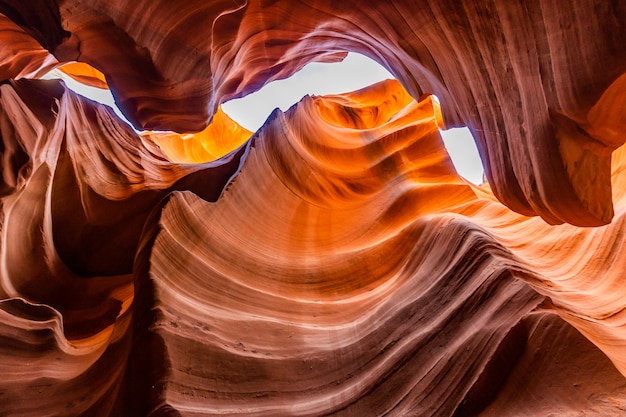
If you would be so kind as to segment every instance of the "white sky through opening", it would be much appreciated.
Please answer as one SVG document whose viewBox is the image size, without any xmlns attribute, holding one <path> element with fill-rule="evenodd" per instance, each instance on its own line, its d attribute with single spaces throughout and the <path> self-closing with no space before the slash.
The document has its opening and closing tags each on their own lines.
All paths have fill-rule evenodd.
<svg viewBox="0 0 626 417">
<path fill-rule="evenodd" d="M 349 53 L 343 61 L 338 63 L 311 63 L 289 78 L 272 82 L 256 92 L 239 99 L 234 99 L 222 104 L 223 111 L 248 130 L 255 131 L 262 125 L 273 110 L 277 107 L 284 111 L 307 95 L 339 94 L 360 89 L 393 76 L 384 68 L 374 61 L 360 54 Z M 458 173 L 475 185 L 483 182 L 483 169 L 478 152 L 468 128 L 453 128 L 441 132 L 445 146 Z M 110 91 L 87 86 L 74 80 L 57 69 L 45 75 L 45 79 L 63 79 L 68 88 L 90 99 L 110 106 L 122 120 L 128 122 L 116 105 Z"/>
<path fill-rule="evenodd" d="M 58 69 L 54 69 L 43 76 L 42 79 L 62 79 L 67 87 L 74 92 L 99 103 L 104 104 L 112 108 L 119 117 L 128 124 L 130 125 L 130 123 L 117 106 L 110 90 L 93 87 L 83 84 L 73 79 Z"/>
</svg>

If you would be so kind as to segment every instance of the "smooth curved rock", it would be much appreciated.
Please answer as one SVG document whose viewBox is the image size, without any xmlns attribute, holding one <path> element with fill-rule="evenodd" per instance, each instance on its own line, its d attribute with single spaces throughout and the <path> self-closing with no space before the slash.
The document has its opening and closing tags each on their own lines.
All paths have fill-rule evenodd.
<svg viewBox="0 0 626 417">
<path fill-rule="evenodd" d="M 0 115 L 2 178 L 0 197 L 0 414 L 12 416 L 316 415 L 623 415 L 626 404 L 626 288 L 623 284 L 626 189 L 624 137 L 625 7 L 621 2 L 484 2 L 382 2 L 372 6 L 346 2 L 189 2 L 175 7 L 169 2 L 38 1 L 36 7 L 1 0 Z M 286 77 L 311 60 L 339 60 L 346 51 L 360 51 L 384 64 L 398 77 L 350 94 L 305 98 L 286 113 L 277 110 L 249 141 L 246 132 L 217 112 L 207 130 L 191 137 L 187 153 L 184 134 L 138 134 L 106 108 L 67 91 L 60 81 L 25 80 L 69 61 L 87 62 L 102 73 L 78 63 L 64 69 L 69 75 L 97 86 L 109 85 L 125 113 L 138 125 L 192 131 L 203 130 L 222 101 L 245 94 L 276 78 Z M 456 175 L 437 130 L 464 122 L 474 130 L 491 185 L 473 186 Z M 226 152 L 224 156 L 203 164 L 176 163 L 166 158 L 208 158 Z M 198 153 L 215 134 L 225 141 Z M 443 102 L 440 108 L 427 93 L 435 92 Z"/>
<path fill-rule="evenodd" d="M 601 3 L 587 0 L 561 2 L 547 1 L 532 3 L 502 0 L 492 2 L 454 1 L 384 2 L 364 6 L 360 3 L 320 1 L 310 3 L 276 2 L 188 2 L 174 8 L 166 1 L 139 3 L 76 0 L 59 2 L 60 25 L 54 38 L 62 41 L 52 50 L 59 61 L 78 60 L 91 64 L 105 74 L 121 108 L 135 125 L 157 130 L 202 131 L 221 102 L 250 93 L 272 80 L 287 77 L 312 60 L 337 59 L 337 52 L 356 51 L 373 58 L 390 70 L 416 99 L 424 93 L 434 93 L 441 99 L 444 118 L 447 126 L 468 125 L 475 136 L 493 192 L 510 208 L 524 215 L 539 215 L 549 222 L 593 226 L 609 223 L 612 213 L 607 154 L 623 143 L 623 135 L 606 134 L 592 125 L 592 137 L 586 131 L 590 111 L 626 70 L 626 5 L 618 1 Z M 585 175 L 575 174 L 570 166 L 583 164 Z M 25 19 L 30 30 L 40 20 Z M 189 32 L 189 27 L 208 28 Z M 624 119 L 623 109 L 617 117 Z"/>
<path fill-rule="evenodd" d="M 193 134 L 181 134 L 174 132 L 140 132 L 143 140 L 152 142 L 157 145 L 169 160 L 181 163 L 197 164 L 213 161 L 240 147 L 251 137 L 252 133 L 238 124 L 219 108 L 210 124 L 203 131 Z"/>
</svg>

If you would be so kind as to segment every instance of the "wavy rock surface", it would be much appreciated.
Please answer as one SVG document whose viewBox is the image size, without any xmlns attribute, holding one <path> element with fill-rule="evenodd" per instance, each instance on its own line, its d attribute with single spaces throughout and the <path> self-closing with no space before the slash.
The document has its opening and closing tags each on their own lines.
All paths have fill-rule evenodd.
<svg viewBox="0 0 626 417">
<path fill-rule="evenodd" d="M 446 126 L 468 125 L 476 138 L 493 191 L 504 204 L 523 215 L 539 215 L 551 223 L 566 222 L 582 226 L 607 224 L 612 217 L 609 153 L 624 142 L 623 136 L 602 128 L 608 119 L 619 120 L 619 128 L 624 129 L 624 106 L 611 106 L 623 96 L 623 77 L 626 70 L 626 4 L 619 1 L 599 3 L 590 0 L 529 2 L 501 0 L 487 2 L 440 0 L 377 2 L 363 6 L 361 2 L 313 1 L 188 2 L 174 8 L 169 1 L 125 1 L 40 0 L 40 8 L 23 10 L 21 2 L 7 1 L 11 17 L 28 31 L 61 61 L 81 60 L 104 72 L 121 108 L 137 126 L 155 130 L 202 131 L 221 102 L 250 93 L 271 80 L 288 77 L 311 60 L 337 60 L 344 51 L 360 52 L 378 61 L 393 73 L 414 97 L 433 92 L 442 100 Z M 559 190 L 559 198 L 554 198 L 552 190 Z"/>
<path fill-rule="evenodd" d="M 625 8 L 621 2 L 504 2 L 380 2 L 376 5 L 327 2 L 190 2 L 172 7 L 170 2 L 37 1 L 36 5 L 0 0 L 0 76 L 0 127 L 2 146 L 0 285 L 0 416 L 385 415 L 454 416 L 623 415 L 626 408 L 626 288 L 623 284 L 626 192 L 624 136 Z M 311 60 L 336 61 L 347 51 L 360 51 L 384 64 L 398 77 L 351 94 L 305 98 L 285 114 L 277 110 L 253 137 L 216 110 L 222 101 L 245 94 L 276 78 L 286 77 Z M 106 107 L 77 96 L 57 81 L 24 80 L 72 59 L 89 63 L 64 68 L 70 76 L 101 88 L 107 82 L 128 117 L 140 126 L 203 132 L 189 136 L 159 133 L 139 135 Z M 455 173 L 437 129 L 466 122 L 475 133 L 491 185 L 472 186 Z M 203 164 L 174 163 L 208 158 L 235 149 L 218 159 Z M 436 103 L 422 92 L 434 92 L 443 100 L 441 111 Z"/>
</svg>

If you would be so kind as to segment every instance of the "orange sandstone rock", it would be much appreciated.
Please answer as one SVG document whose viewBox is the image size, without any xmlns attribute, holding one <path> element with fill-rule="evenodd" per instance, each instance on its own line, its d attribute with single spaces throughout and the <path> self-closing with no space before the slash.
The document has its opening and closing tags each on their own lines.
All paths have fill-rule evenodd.
<svg viewBox="0 0 626 417">
<path fill-rule="evenodd" d="M 252 133 L 238 124 L 226 114 L 220 108 L 214 116 L 210 125 L 202 131 L 194 134 L 181 134 L 174 132 L 142 132 L 141 135 L 144 140 L 151 141 L 157 145 L 170 160 L 181 163 L 201 163 L 215 160 L 238 148 L 249 139 Z"/>
<path fill-rule="evenodd" d="M 94 87 L 105 89 L 108 89 L 108 85 L 105 76 L 99 71 L 86 63 L 80 62 L 75 62 L 73 63 L 69 63 L 62 65 L 59 69 L 64 73 L 68 75 L 80 83 Z"/>
<path fill-rule="evenodd" d="M 625 5 L 620 2 L 505 1 L 279 2 L 210 2 L 38 0 L 33 3 L 0 0 L 0 128 L 2 173 L 0 211 L 0 414 L 12 416 L 317 415 L 623 415 L 626 399 L 626 340 L 623 231 L 626 200 L 624 133 Z M 306 98 L 286 113 L 277 110 L 252 138 L 218 111 L 221 102 L 245 95 L 272 80 L 289 76 L 308 62 L 340 60 L 346 51 L 361 52 L 377 60 L 398 77 L 350 94 Z M 490 184 L 476 187 L 458 177 L 444 149 L 437 128 L 467 124 L 475 135 Z M 24 80 L 71 61 L 66 73 L 102 87 L 105 80 L 125 113 L 137 127 L 173 130 L 180 134 L 138 134 L 106 108 L 67 91 L 59 81 Z M 438 94 L 441 108 L 426 93 Z"/>
</svg>

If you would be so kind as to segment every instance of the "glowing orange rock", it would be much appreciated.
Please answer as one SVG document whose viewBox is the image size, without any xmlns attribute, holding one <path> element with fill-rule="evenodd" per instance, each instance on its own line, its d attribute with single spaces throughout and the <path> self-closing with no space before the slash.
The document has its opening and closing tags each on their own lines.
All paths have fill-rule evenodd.
<svg viewBox="0 0 626 417">
<path fill-rule="evenodd" d="M 105 76 L 101 72 L 89 65 L 81 62 L 76 62 L 72 63 L 63 64 L 59 69 L 64 73 L 68 75 L 80 83 L 94 87 L 105 89 L 109 89 Z"/>
<path fill-rule="evenodd" d="M 193 134 L 181 134 L 173 132 L 141 132 L 142 137 L 157 144 L 164 153 L 170 160 L 181 163 L 201 163 L 215 160 L 238 148 L 249 139 L 252 133 L 235 122 L 219 108 L 210 125 L 201 132 Z"/>
<path fill-rule="evenodd" d="M 610 265 L 623 257 L 598 248 L 581 257 L 586 242 L 614 238 L 616 231 L 547 226 L 542 220 L 519 216 L 499 204 L 486 188 L 475 188 L 456 176 L 438 135 L 436 110 L 430 98 L 418 103 L 407 99 L 398 82 L 390 81 L 347 95 L 307 98 L 286 114 L 277 111 L 254 139 L 241 171 L 216 204 L 204 202 L 190 193 L 172 194 L 138 255 L 137 293 L 151 298 L 138 310 L 146 323 L 138 333 L 136 360 L 143 376 L 151 370 L 159 376 L 144 385 L 159 387 L 143 393 L 146 403 L 137 412 L 158 414 L 193 409 L 205 415 L 238 414 L 453 415 L 507 415 L 511 402 L 531 413 L 595 410 L 607 415 L 619 415 L 621 407 L 591 400 L 594 392 L 604 392 L 613 404 L 624 404 L 626 381 L 604 356 L 560 317 L 577 326 L 623 371 L 624 324 L 614 313 L 624 307 L 624 291 L 616 288 L 622 265 Z M 532 371 L 557 355 L 564 363 L 546 365 L 546 376 L 558 371 L 559 377 L 521 394 L 515 383 L 542 374 Z M 586 294 L 587 268 L 607 271 L 602 285 L 612 289 L 598 305 L 586 297 L 600 297 L 601 288 Z M 536 391 L 574 400 L 528 401 Z M 583 358 L 594 360 L 583 373 L 577 371 Z M 586 377 L 595 382 L 578 390 Z M 380 112 L 372 105 L 379 99 Z M 555 249 L 556 242 L 569 242 Z"/>
</svg>

